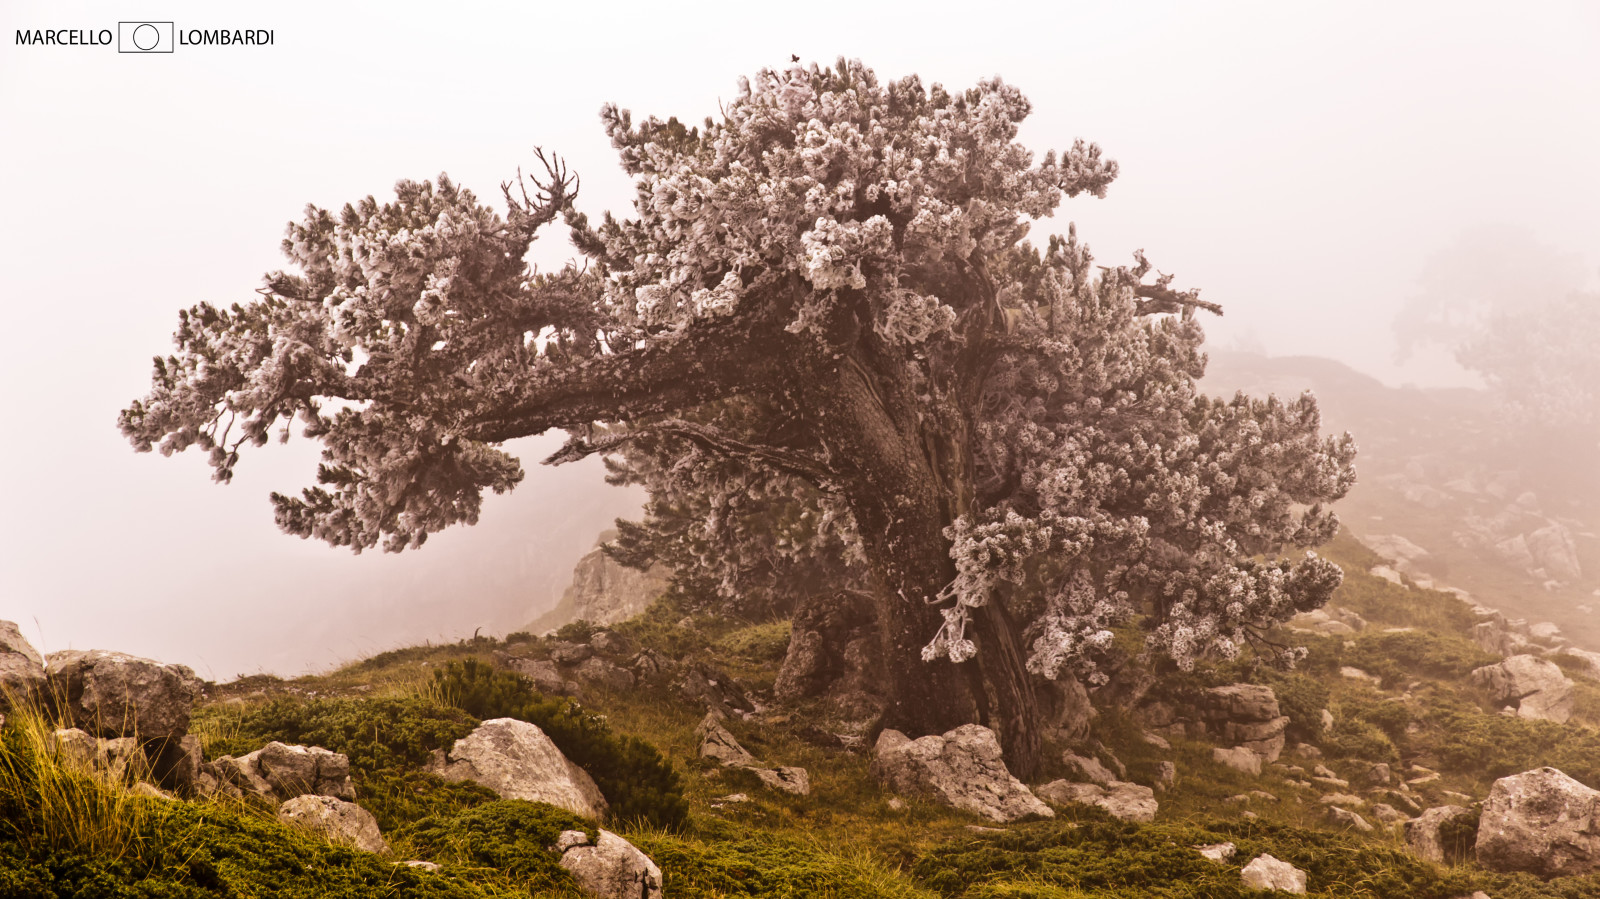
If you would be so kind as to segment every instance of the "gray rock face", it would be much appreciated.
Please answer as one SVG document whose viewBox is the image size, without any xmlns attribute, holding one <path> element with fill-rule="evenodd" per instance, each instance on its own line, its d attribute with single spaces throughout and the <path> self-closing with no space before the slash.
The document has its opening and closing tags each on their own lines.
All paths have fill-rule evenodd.
<svg viewBox="0 0 1600 899">
<path fill-rule="evenodd" d="M 1477 669 L 1472 672 L 1473 681 L 1486 689 L 1496 701 L 1514 703 L 1518 717 L 1564 723 L 1570 718 L 1573 707 L 1573 683 L 1556 664 L 1532 655 L 1515 655 L 1499 663 Z"/>
<path fill-rule="evenodd" d="M 506 656 L 502 657 L 497 656 L 497 662 L 506 668 L 528 679 L 539 692 L 548 695 L 575 696 L 580 692 L 580 687 L 575 681 L 565 676 L 555 662 L 548 660 L 537 660 Z"/>
<path fill-rule="evenodd" d="M 1090 783 L 1106 786 L 1118 780 L 1114 774 L 1096 759 L 1079 756 L 1069 751 L 1064 753 L 1062 759 L 1067 766 Z"/>
<path fill-rule="evenodd" d="M 1303 894 L 1307 892 L 1305 872 L 1268 854 L 1262 854 L 1254 859 L 1243 868 L 1241 875 L 1244 884 L 1255 889 L 1266 890 L 1277 890 L 1290 893 Z"/>
<path fill-rule="evenodd" d="M 1600 871 L 1600 792 L 1589 788 L 1555 768 L 1544 767 L 1495 781 L 1483 806 L 1475 849 L 1479 864 L 1494 871 L 1526 872 L 1545 877 L 1583 874 Z"/>
<path fill-rule="evenodd" d="M 201 792 L 213 792 L 218 788 L 275 799 L 280 801 L 304 795 L 321 795 L 348 801 L 356 799 L 347 757 L 324 748 L 285 744 L 275 741 L 242 757 L 224 756 L 202 766 L 202 771 L 214 780 L 201 788 Z"/>
<path fill-rule="evenodd" d="M 605 799 L 589 775 L 565 757 L 541 730 L 533 724 L 510 718 L 486 720 L 469 735 L 456 742 L 447 755 L 436 759 L 429 769 L 449 780 L 471 780 L 489 788 L 504 798 L 545 802 L 593 819 L 603 818 L 608 807 Z"/>
<path fill-rule="evenodd" d="M 637 616 L 665 591 L 671 579 L 665 567 L 657 566 L 646 572 L 624 566 L 596 547 L 580 559 L 573 571 L 573 579 L 559 605 L 569 605 L 572 610 L 569 621 L 582 620 L 599 625 L 614 624 Z M 552 629 L 567 622 L 558 621 L 549 624 Z"/>
<path fill-rule="evenodd" d="M 30 694 L 46 683 L 46 672 L 43 658 L 22 635 L 17 625 L 13 622 L 0 620 L 0 709 L 7 705 L 5 697 L 7 691 L 20 695 Z"/>
<path fill-rule="evenodd" d="M 1289 719 L 1281 714 L 1278 702 L 1270 686 L 1248 684 L 1233 684 L 1206 690 L 1201 696 L 1198 708 L 1198 727 L 1191 727 L 1191 736 L 1206 734 L 1232 746 L 1249 750 L 1267 761 L 1275 761 L 1281 756 L 1285 743 L 1284 733 Z"/>
<path fill-rule="evenodd" d="M 187 731 L 194 704 L 200 694 L 200 683 L 190 668 L 103 650 L 68 650 L 50 654 L 46 668 L 52 690 L 64 700 L 63 711 L 75 725 L 102 737 L 136 736 L 143 741 L 180 739 Z"/>
<path fill-rule="evenodd" d="M 1559 581 L 1570 582 L 1577 580 L 1583 575 L 1576 551 L 1576 542 L 1568 529 L 1559 523 L 1552 522 L 1546 526 L 1527 534 L 1526 547 L 1537 566 L 1544 569 L 1550 577 Z"/>
<path fill-rule="evenodd" d="M 898 731 L 886 728 L 878 738 L 871 767 L 873 774 L 893 792 L 927 797 L 954 808 L 969 811 L 1003 824 L 1030 815 L 1053 817 L 1053 811 L 1010 774 L 1002 761 L 1000 745 L 991 730 L 971 723 L 937 736 L 932 735 L 913 740 Z"/>
<path fill-rule="evenodd" d="M 1460 817 L 1470 814 L 1467 808 L 1455 805 L 1447 805 L 1428 809 L 1416 818 L 1408 820 L 1404 826 L 1405 837 L 1413 853 L 1422 859 L 1439 863 L 1446 862 L 1446 854 L 1440 830 L 1448 823 Z"/>
<path fill-rule="evenodd" d="M 597 840 L 592 843 L 583 831 L 565 831 L 559 836 L 557 849 L 562 852 L 559 864 L 569 872 L 584 892 L 599 899 L 662 899 L 661 870 L 648 856 L 624 839 L 601 828 Z"/>
<path fill-rule="evenodd" d="M 1151 822 L 1159 808 L 1151 788 L 1125 782 L 1115 781 L 1105 785 L 1057 780 L 1038 787 L 1035 792 L 1043 799 L 1061 804 L 1075 803 L 1100 807 L 1119 820 L 1138 822 Z"/>
<path fill-rule="evenodd" d="M 580 684 L 606 692 L 620 693 L 632 689 L 635 684 L 635 675 L 606 659 L 596 657 L 587 659 L 577 666 L 574 675 Z"/>
<path fill-rule="evenodd" d="M 373 816 L 363 808 L 351 802 L 325 795 L 302 795 L 285 801 L 278 809 L 277 818 L 287 824 L 321 834 L 336 842 L 367 852 L 382 853 L 390 850 Z"/>
</svg>

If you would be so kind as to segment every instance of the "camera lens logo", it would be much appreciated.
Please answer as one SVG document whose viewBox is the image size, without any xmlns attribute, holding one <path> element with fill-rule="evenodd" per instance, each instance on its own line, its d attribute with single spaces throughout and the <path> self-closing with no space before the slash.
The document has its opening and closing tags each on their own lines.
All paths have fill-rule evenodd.
<svg viewBox="0 0 1600 899">
<path fill-rule="evenodd" d="M 118 52 L 123 53 L 172 53 L 175 48 L 175 28 L 173 22 L 118 22 Z"/>
</svg>

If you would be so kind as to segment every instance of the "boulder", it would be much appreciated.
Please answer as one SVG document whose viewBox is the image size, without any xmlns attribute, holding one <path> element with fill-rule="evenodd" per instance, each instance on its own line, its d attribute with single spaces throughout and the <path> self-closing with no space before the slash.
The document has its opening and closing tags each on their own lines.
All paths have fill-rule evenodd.
<svg viewBox="0 0 1600 899">
<path fill-rule="evenodd" d="M 658 866 L 640 850 L 624 839 L 602 828 L 598 833 L 598 839 L 593 841 L 583 831 L 564 831 L 558 839 L 557 850 L 561 852 L 560 865 L 570 873 L 582 891 L 599 899 L 662 899 L 662 875 Z"/>
<path fill-rule="evenodd" d="M 1099 807 L 1120 820 L 1136 822 L 1149 822 L 1153 820 L 1158 809 L 1158 803 L 1151 788 L 1125 782 L 1115 781 L 1105 785 L 1057 780 L 1038 787 L 1036 792 L 1039 797 L 1059 804 L 1074 803 Z"/>
<path fill-rule="evenodd" d="M 1233 684 L 1205 690 L 1200 697 L 1199 713 L 1205 724 L 1207 732 L 1213 734 L 1225 743 L 1247 749 L 1268 761 L 1276 761 L 1281 755 L 1285 741 L 1284 735 L 1289 719 L 1281 714 L 1279 704 L 1271 688 L 1263 685 Z"/>
<path fill-rule="evenodd" d="M 215 780 L 215 785 L 208 784 L 201 792 L 213 792 L 218 786 L 225 784 L 243 794 L 253 794 L 280 801 L 304 795 L 321 795 L 348 801 L 355 800 L 355 792 L 349 773 L 348 757 L 323 748 L 284 744 L 275 741 L 242 757 L 223 756 L 201 768 Z"/>
<path fill-rule="evenodd" d="M 676 683 L 677 690 L 683 698 L 725 716 L 753 713 L 755 708 L 746 691 L 738 681 L 725 673 L 703 663 L 685 664 Z"/>
<path fill-rule="evenodd" d="M 543 732 L 533 724 L 509 718 L 486 720 L 469 735 L 456 742 L 447 754 L 437 752 L 428 769 L 448 780 L 470 780 L 487 787 L 505 799 L 521 799 L 552 804 L 589 818 L 601 819 L 608 807 L 604 797 L 588 774 L 565 757 Z"/>
<path fill-rule="evenodd" d="M 1496 780 L 1484 803 L 1475 846 L 1478 864 L 1499 872 L 1527 872 L 1543 877 L 1587 874 L 1600 870 L 1600 794 L 1551 766 Z"/>
<path fill-rule="evenodd" d="M 277 816 L 284 823 L 321 834 L 333 841 L 365 852 L 382 853 L 389 850 L 373 815 L 354 803 L 326 795 L 303 795 L 286 800 L 278 809 Z"/>
<path fill-rule="evenodd" d="M 1035 678 L 1034 683 L 1038 706 L 1038 716 L 1041 731 L 1055 740 L 1065 743 L 1080 741 L 1088 736 L 1093 718 L 1098 714 L 1092 704 L 1087 690 L 1079 680 L 1063 673 L 1056 679 Z"/>
<path fill-rule="evenodd" d="M 80 728 L 63 728 L 54 731 L 54 754 L 58 764 L 67 765 L 87 770 L 92 767 L 96 759 L 98 739 Z"/>
<path fill-rule="evenodd" d="M 1543 569 L 1554 579 L 1569 583 L 1581 579 L 1582 571 L 1577 557 L 1576 542 L 1568 529 L 1559 523 L 1551 522 L 1546 526 L 1527 534 L 1526 547 L 1538 567 Z"/>
<path fill-rule="evenodd" d="M 1303 894 L 1307 892 L 1305 872 L 1286 862 L 1281 861 L 1268 854 L 1262 854 L 1244 866 L 1241 872 L 1242 881 L 1246 886 L 1261 890 L 1276 890 L 1290 893 Z"/>
<path fill-rule="evenodd" d="M 727 767 L 745 767 L 757 765 L 757 761 L 721 723 L 718 715 L 714 712 L 709 712 L 696 729 L 696 733 L 700 740 L 698 753 L 700 757 L 713 759 L 721 765 Z"/>
<path fill-rule="evenodd" d="M 0 620 L 0 709 L 8 705 L 6 697 L 8 693 L 20 696 L 31 694 L 46 683 L 46 671 L 43 658 L 22 635 L 17 625 L 10 621 Z"/>
<path fill-rule="evenodd" d="M 1005 823 L 1031 815 L 1053 817 L 1053 811 L 1010 774 L 1001 757 L 1001 748 L 992 730 L 970 723 L 941 735 L 930 735 L 913 740 L 896 730 L 884 729 L 877 740 L 871 770 L 878 780 L 897 793 L 925 796 L 940 803 Z"/>
<path fill-rule="evenodd" d="M 1442 864 L 1448 859 L 1441 831 L 1447 824 L 1471 814 L 1467 808 L 1453 805 L 1428 808 L 1416 818 L 1406 821 L 1404 827 L 1405 838 L 1413 853 L 1419 858 Z"/>
<path fill-rule="evenodd" d="M 1407 814 L 1386 803 L 1373 803 L 1372 808 L 1372 813 L 1383 825 L 1388 826 L 1404 824 L 1410 820 Z"/>
<path fill-rule="evenodd" d="M 1582 676 L 1595 680 L 1600 680 L 1600 653 L 1580 649 L 1570 646 L 1560 648 L 1560 654 L 1566 656 L 1580 660 L 1585 665 L 1577 672 Z"/>
<path fill-rule="evenodd" d="M 1570 718 L 1573 707 L 1573 683 L 1555 663 L 1531 655 L 1514 655 L 1497 664 L 1476 669 L 1472 673 L 1473 681 L 1487 690 L 1495 701 L 1514 703 L 1518 717 L 1536 720 L 1548 720 L 1563 724 Z"/>
<path fill-rule="evenodd" d="M 103 738 L 133 736 L 143 741 L 178 739 L 187 733 L 193 707 L 200 694 L 200 682 L 191 669 L 183 665 L 166 664 L 121 653 L 102 650 L 66 650 L 50 654 L 46 668 L 51 688 L 63 707 L 57 710 L 71 719 L 74 725 Z"/>
</svg>

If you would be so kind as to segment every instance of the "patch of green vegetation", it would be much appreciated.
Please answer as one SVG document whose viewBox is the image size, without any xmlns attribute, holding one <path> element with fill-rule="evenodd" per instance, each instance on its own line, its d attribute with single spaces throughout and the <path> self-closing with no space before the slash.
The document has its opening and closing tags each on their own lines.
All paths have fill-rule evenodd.
<svg viewBox="0 0 1600 899">
<path fill-rule="evenodd" d="M 1018 826 L 939 847 L 918 860 L 910 870 L 918 881 L 942 895 L 961 899 L 1000 896 L 1162 897 L 1166 899 L 1224 899 L 1260 895 L 1242 885 L 1239 869 L 1256 855 L 1267 853 L 1307 871 L 1309 896 L 1444 899 L 1471 891 L 1463 874 L 1438 869 L 1393 848 L 1356 838 L 1262 822 L 1242 821 L 1138 825 L 1081 818 Z M 1238 851 L 1232 863 L 1214 864 L 1194 850 L 1197 845 L 1234 842 Z"/>
<path fill-rule="evenodd" d="M 1496 779 L 1543 766 L 1551 766 L 1592 787 L 1600 784 L 1600 733 L 1589 727 L 1559 724 L 1504 715 L 1485 714 L 1463 702 L 1432 709 L 1427 716 L 1430 729 L 1428 749 L 1441 767 L 1470 774 L 1486 785 Z"/>
<path fill-rule="evenodd" d="M 541 697 L 518 675 L 471 660 L 452 663 L 435 674 L 434 687 L 440 697 L 479 719 L 512 717 L 537 725 L 568 758 L 588 772 L 608 801 L 613 819 L 638 822 L 669 828 L 682 826 L 688 815 L 680 774 L 656 748 L 636 737 L 616 734 L 603 718 L 588 711 L 572 699 Z"/>
<path fill-rule="evenodd" d="M 559 864 L 560 854 L 553 849 L 562 830 L 583 830 L 592 841 L 598 837 L 597 829 L 568 811 L 547 804 L 515 800 L 496 800 L 454 815 L 429 816 L 396 833 L 423 859 L 456 868 L 485 869 L 509 878 L 537 895 L 582 896 L 571 877 Z"/>
<path fill-rule="evenodd" d="M 1499 662 L 1500 658 L 1485 651 L 1464 636 L 1420 630 L 1393 632 L 1367 633 L 1356 638 L 1354 647 L 1345 653 L 1345 662 L 1382 678 L 1386 687 L 1403 686 L 1406 680 L 1424 676 L 1465 683 L 1474 669 Z"/>
<path fill-rule="evenodd" d="M 755 899 L 759 897 L 876 897 L 880 899 L 933 899 L 935 895 L 917 886 L 886 863 L 869 853 L 844 851 L 821 840 L 767 833 L 716 840 L 697 839 L 660 832 L 634 834 L 631 839 L 664 869 L 663 893 L 676 899 Z"/>
</svg>

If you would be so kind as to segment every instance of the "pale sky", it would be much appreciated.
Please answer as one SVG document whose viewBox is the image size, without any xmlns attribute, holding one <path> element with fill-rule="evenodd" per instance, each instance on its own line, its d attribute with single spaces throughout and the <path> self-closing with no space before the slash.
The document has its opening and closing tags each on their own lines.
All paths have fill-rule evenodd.
<svg viewBox="0 0 1600 899">
<path fill-rule="evenodd" d="M 537 613 L 606 521 L 637 506 L 638 496 L 601 486 L 597 467 L 541 468 L 537 447 L 522 453 L 529 480 L 511 497 L 491 497 L 479 526 L 439 535 L 419 553 L 359 556 L 278 534 L 266 496 L 311 482 L 316 448 L 303 440 L 245 457 L 233 486 L 213 486 L 200 456 L 136 455 L 114 427 L 117 411 L 148 390 L 151 355 L 168 353 L 179 307 L 250 301 L 262 272 L 279 267 L 282 229 L 309 201 L 329 208 L 445 171 L 486 199 L 541 147 L 563 155 L 583 178 L 582 208 L 626 212 L 630 189 L 597 122 L 602 102 L 697 123 L 736 93 L 738 77 L 790 59 L 860 58 L 887 79 L 913 72 L 956 89 L 996 74 L 1021 87 L 1036 106 L 1022 139 L 1039 152 L 1086 137 L 1122 165 L 1106 200 L 1070 200 L 1048 231 L 1073 220 L 1104 262 L 1122 262 L 1135 248 L 1228 311 L 1207 325 L 1215 343 L 1334 357 L 1392 383 L 1461 383 L 1437 356 L 1396 367 L 1390 322 L 1433 254 L 1470 228 L 1506 227 L 1600 267 L 1600 3 L 1117 3 L 949 4 L 803 3 L 480 4 L 144 3 L 137 14 L 188 29 L 272 29 L 272 47 L 180 47 L 168 55 L 119 54 L 109 46 L 17 46 L 16 29 L 114 29 L 127 4 L 5 1 L 0 7 L 0 160 L 10 179 L 0 229 L 0 296 L 7 326 L 0 364 L 9 414 L 0 456 L 0 618 L 16 620 L 41 649 L 110 648 L 186 663 L 216 680 L 261 670 L 293 675 L 411 642 L 502 632 Z M 547 267 L 570 256 L 554 235 L 535 255 Z"/>
</svg>

